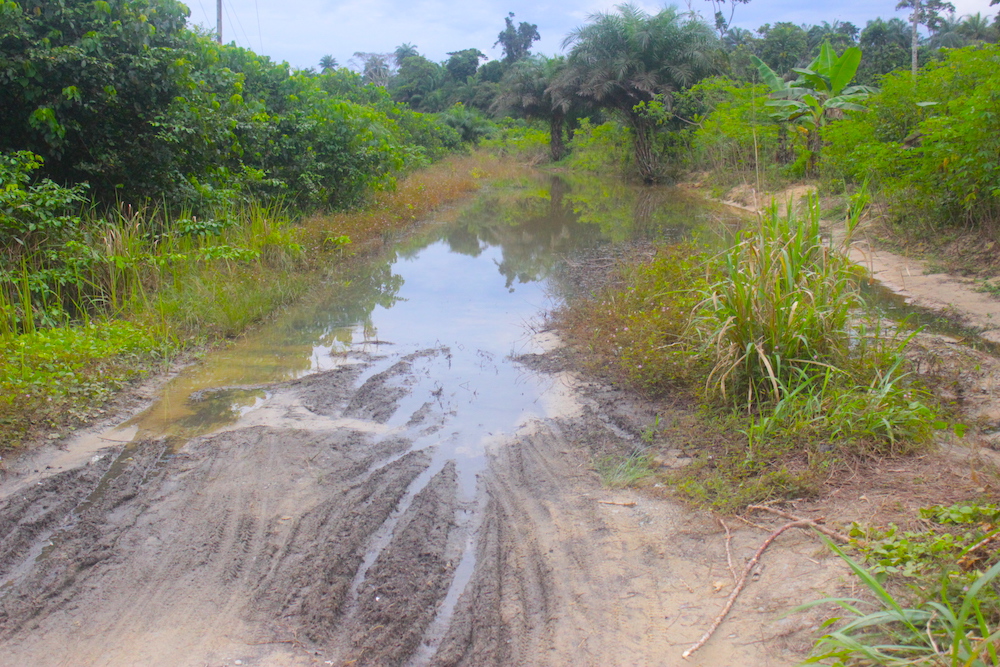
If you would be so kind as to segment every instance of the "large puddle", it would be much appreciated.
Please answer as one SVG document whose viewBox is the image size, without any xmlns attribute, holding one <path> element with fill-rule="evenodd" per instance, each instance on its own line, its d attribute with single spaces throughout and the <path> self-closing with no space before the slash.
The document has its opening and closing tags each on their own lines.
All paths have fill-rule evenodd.
<svg viewBox="0 0 1000 667">
<path fill-rule="evenodd" d="M 598 180 L 535 176 L 515 186 L 482 192 L 444 222 L 432 221 L 371 261 L 357 262 L 330 284 L 320 285 L 299 305 L 225 349 L 215 352 L 171 381 L 156 404 L 133 421 L 140 437 L 177 436 L 180 440 L 209 433 L 266 404 L 269 393 L 261 386 L 332 368 L 344 362 L 347 352 L 366 352 L 375 359 L 365 377 L 382 372 L 405 355 L 433 348 L 444 352 L 416 360 L 416 386 L 411 386 L 397 414 L 408 415 L 429 399 L 451 418 L 434 440 L 451 457 L 479 459 L 483 442 L 510 430 L 530 414 L 537 414 L 542 381 L 513 362 L 510 357 L 533 351 L 531 337 L 542 313 L 557 304 L 564 290 L 573 289 L 556 278 L 561 263 L 605 246 L 642 240 L 675 240 L 705 234 L 736 218 L 736 214 L 678 190 L 666 188 L 636 188 Z"/>
</svg>

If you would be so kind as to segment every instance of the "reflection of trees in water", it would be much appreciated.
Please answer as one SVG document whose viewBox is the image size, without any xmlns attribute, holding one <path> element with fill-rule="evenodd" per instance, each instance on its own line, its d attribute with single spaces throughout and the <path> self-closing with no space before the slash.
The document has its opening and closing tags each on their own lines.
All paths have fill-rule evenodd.
<svg viewBox="0 0 1000 667">
<path fill-rule="evenodd" d="M 622 242 L 637 240 L 648 240 L 664 242 L 678 242 L 689 239 L 701 228 L 707 227 L 716 216 L 728 216 L 720 207 L 708 205 L 701 198 L 675 188 L 665 187 L 631 186 L 616 180 L 604 179 L 594 175 L 574 175 L 569 181 L 571 192 L 568 196 L 581 222 L 598 225 L 611 242 Z"/>
<path fill-rule="evenodd" d="M 460 216 L 456 223 L 435 227 L 396 242 L 392 249 L 370 259 L 343 264 L 325 286 L 318 287 L 312 296 L 284 315 L 274 334 L 289 346 L 302 346 L 302 353 L 319 344 L 328 347 L 351 344 L 353 327 L 362 325 L 366 338 L 376 337 L 371 317 L 377 305 L 388 309 L 398 301 L 403 279 L 392 271 L 397 258 L 414 257 L 431 244 L 443 240 L 453 252 L 477 258 L 489 247 L 499 247 L 502 253 L 496 268 L 504 277 L 507 288 L 548 277 L 561 259 L 604 244 L 626 242 L 637 239 L 676 241 L 689 238 L 693 230 L 708 225 L 716 214 L 697 198 L 675 189 L 658 187 L 632 187 L 613 179 L 576 175 L 542 177 L 528 182 L 527 187 L 499 190 L 479 196 Z M 307 368 L 310 362 L 306 354 L 301 362 Z"/>
<path fill-rule="evenodd" d="M 464 213 L 457 224 L 442 235 L 452 251 L 476 257 L 488 246 L 501 246 L 503 257 L 497 267 L 505 277 L 508 289 L 516 282 L 528 282 L 546 277 L 559 259 L 578 250 L 608 242 L 619 243 L 637 240 L 676 242 L 690 239 L 699 228 L 708 228 L 715 218 L 727 216 L 721 208 L 708 206 L 702 199 L 675 188 L 630 186 L 615 179 L 605 179 L 591 175 L 553 176 L 520 190 L 495 193 L 484 197 Z"/>
<path fill-rule="evenodd" d="M 398 256 L 393 252 L 387 252 L 369 260 L 354 262 L 342 268 L 334 278 L 283 319 L 282 335 L 291 345 L 300 344 L 312 346 L 320 345 L 330 347 L 339 344 L 350 344 L 352 339 L 351 328 L 357 325 L 363 325 L 366 337 L 374 337 L 374 329 L 371 323 L 371 316 L 376 307 L 391 308 L 399 299 L 398 294 L 404 282 L 402 277 L 393 273 L 392 266 Z"/>
<path fill-rule="evenodd" d="M 559 176 L 551 176 L 549 180 L 515 193 L 494 194 L 483 198 L 460 218 L 457 225 L 446 232 L 444 238 L 452 251 L 477 256 L 487 247 L 501 247 L 502 258 L 497 264 L 499 272 L 505 277 L 506 288 L 511 289 L 515 282 L 525 283 L 539 280 L 547 276 L 559 259 L 582 247 L 588 247 L 604 240 L 601 231 L 592 225 L 581 223 L 564 196 L 569 188 Z"/>
</svg>

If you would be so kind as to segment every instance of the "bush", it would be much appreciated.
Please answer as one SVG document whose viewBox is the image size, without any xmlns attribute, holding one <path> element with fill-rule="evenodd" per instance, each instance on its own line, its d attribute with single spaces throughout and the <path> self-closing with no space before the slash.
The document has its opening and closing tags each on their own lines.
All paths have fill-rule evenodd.
<svg viewBox="0 0 1000 667">
<path fill-rule="evenodd" d="M 1000 45 L 986 44 L 947 51 L 944 60 L 929 63 L 920 72 L 915 86 L 908 72 L 884 76 L 882 91 L 871 99 L 869 113 L 852 113 L 849 118 L 831 125 L 827 130 L 830 164 L 846 177 L 857 180 L 870 176 L 888 200 L 893 218 L 909 227 L 922 223 L 934 226 L 962 223 L 978 226 L 997 219 L 1000 212 L 1000 92 Z"/>
</svg>

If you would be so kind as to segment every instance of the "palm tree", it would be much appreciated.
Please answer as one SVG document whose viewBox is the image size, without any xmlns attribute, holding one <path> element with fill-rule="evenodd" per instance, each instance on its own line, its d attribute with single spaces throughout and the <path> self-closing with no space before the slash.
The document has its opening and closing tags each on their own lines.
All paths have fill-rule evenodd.
<svg viewBox="0 0 1000 667">
<path fill-rule="evenodd" d="M 987 18 L 983 17 L 981 13 L 966 16 L 957 30 L 971 42 L 985 42 L 996 43 L 998 36 L 996 28 Z"/>
<path fill-rule="evenodd" d="M 674 93 L 694 84 L 713 70 L 717 40 L 711 27 L 687 14 L 681 15 L 673 8 L 667 8 L 652 16 L 632 4 L 621 4 L 613 12 L 593 14 L 588 24 L 573 30 L 565 40 L 563 46 L 572 46 L 565 70 L 556 79 L 557 100 L 571 91 L 598 106 L 618 112 L 631 130 L 637 167 L 644 181 L 653 182 L 659 177 L 659 160 L 653 148 L 653 133 L 657 123 L 641 106 L 660 98 L 669 110 Z"/>
<path fill-rule="evenodd" d="M 550 154 L 553 161 L 559 161 L 565 154 L 563 132 L 567 116 L 575 100 L 575 96 L 553 85 L 566 65 L 566 57 L 559 56 L 550 58 L 541 55 L 525 57 L 515 62 L 500 81 L 500 93 L 492 105 L 491 112 L 496 113 L 518 111 L 526 117 L 548 121 L 550 133 Z"/>
<path fill-rule="evenodd" d="M 396 48 L 393 53 L 393 58 L 397 67 L 401 67 L 404 60 L 408 57 L 416 56 L 420 55 L 415 45 L 408 43 L 404 43 Z"/>
<path fill-rule="evenodd" d="M 969 41 L 961 31 L 962 21 L 953 13 L 939 19 L 931 36 L 929 42 L 930 46 L 935 49 L 944 48 L 959 48 L 968 45 Z"/>
<path fill-rule="evenodd" d="M 338 67 L 338 63 L 336 59 L 331 55 L 327 54 L 322 57 L 319 62 L 319 66 L 324 74 L 331 71 Z"/>
</svg>

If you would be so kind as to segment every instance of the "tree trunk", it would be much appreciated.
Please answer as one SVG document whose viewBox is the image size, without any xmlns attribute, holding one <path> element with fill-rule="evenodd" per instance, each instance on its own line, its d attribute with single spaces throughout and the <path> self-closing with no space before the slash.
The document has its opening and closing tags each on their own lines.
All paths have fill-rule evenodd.
<svg viewBox="0 0 1000 667">
<path fill-rule="evenodd" d="M 565 122 L 565 116 L 561 114 L 554 114 L 550 119 L 550 156 L 553 161 L 559 161 L 566 153 L 565 145 L 563 139 L 563 129 Z"/>
<path fill-rule="evenodd" d="M 918 65 L 918 25 L 919 11 L 920 7 L 918 1 L 911 16 L 912 27 L 911 48 L 911 70 L 912 78 L 916 80 Z"/>
<path fill-rule="evenodd" d="M 656 183 L 660 176 L 660 160 L 655 151 L 653 137 L 653 122 L 641 116 L 635 115 L 629 118 L 633 136 L 634 150 L 637 168 L 640 176 L 646 184 Z"/>
</svg>

